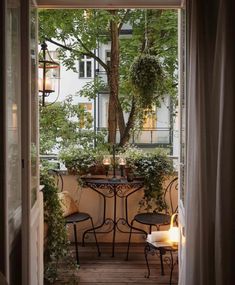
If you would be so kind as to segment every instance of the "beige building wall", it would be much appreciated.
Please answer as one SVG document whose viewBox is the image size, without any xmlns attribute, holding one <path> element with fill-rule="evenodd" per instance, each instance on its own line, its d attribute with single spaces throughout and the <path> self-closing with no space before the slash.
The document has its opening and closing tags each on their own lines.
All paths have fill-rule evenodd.
<svg viewBox="0 0 235 285">
<path fill-rule="evenodd" d="M 71 175 L 63 175 L 64 183 L 64 191 L 68 191 L 76 202 L 78 206 L 80 211 L 89 213 L 92 216 L 95 226 L 97 226 L 101 224 L 103 220 L 103 198 L 93 190 L 89 188 L 83 188 L 78 184 L 77 180 L 77 176 Z M 128 219 L 130 223 L 136 213 L 137 214 L 139 211 L 139 202 L 143 194 L 143 189 L 135 193 L 129 198 L 128 215 Z M 118 197 L 117 200 L 117 218 L 125 218 L 125 200 Z M 107 198 L 106 203 L 106 218 L 113 218 L 114 198 Z M 86 229 L 90 228 L 90 221 L 86 221 L 77 224 L 77 232 L 79 241 L 81 241 L 82 234 Z M 97 234 L 98 242 L 112 242 L 112 232 L 108 233 L 101 233 Z M 122 233 L 118 231 L 116 233 L 116 242 L 122 243 L 128 242 L 129 233 Z M 144 234 L 132 234 L 132 242 L 143 242 L 145 237 Z M 87 235 L 86 242 L 94 242 L 94 236 L 92 233 Z M 173 204 L 175 205 L 177 204 L 178 196 L 178 191 L 174 191 Z M 148 233 L 148 227 L 135 222 L 134 226 L 146 230 Z M 112 225 L 111 223 L 110 225 L 106 225 L 96 231 L 105 231 L 109 230 Z M 69 235 L 70 240 L 74 241 L 72 226 L 70 226 Z M 130 230 L 126 225 L 122 225 L 121 222 L 119 224 L 121 229 L 127 232 Z M 174 178 L 172 177 L 166 181 L 166 185 Z M 168 226 L 160 228 L 164 230 L 170 227 Z M 143 212 L 144 210 L 140 211 Z"/>
</svg>

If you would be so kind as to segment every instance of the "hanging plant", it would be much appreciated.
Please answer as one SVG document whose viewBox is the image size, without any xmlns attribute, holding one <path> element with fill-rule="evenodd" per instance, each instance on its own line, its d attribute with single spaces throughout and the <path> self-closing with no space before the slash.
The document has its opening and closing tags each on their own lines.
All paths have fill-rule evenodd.
<svg viewBox="0 0 235 285">
<path fill-rule="evenodd" d="M 149 108 L 152 106 L 153 102 L 159 95 L 156 94 L 156 92 L 158 85 L 162 84 L 163 76 L 163 72 L 160 64 L 156 56 L 148 54 L 142 54 L 134 60 L 130 68 L 130 80 L 136 91 L 141 107 L 145 108 Z"/>
</svg>

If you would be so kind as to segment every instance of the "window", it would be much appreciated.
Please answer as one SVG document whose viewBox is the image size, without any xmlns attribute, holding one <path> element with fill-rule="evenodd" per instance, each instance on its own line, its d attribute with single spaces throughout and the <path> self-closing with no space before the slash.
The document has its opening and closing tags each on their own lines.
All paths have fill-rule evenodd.
<svg viewBox="0 0 235 285">
<path fill-rule="evenodd" d="M 91 78 L 93 73 L 93 62 L 91 57 L 86 56 L 82 56 L 82 57 L 79 62 L 79 78 Z"/>
<path fill-rule="evenodd" d="M 105 61 L 108 66 L 110 66 L 111 62 L 111 51 L 107 50 L 105 52 Z"/>
<path fill-rule="evenodd" d="M 79 121 L 79 128 L 89 128 L 92 120 L 92 103 L 79 103 L 80 114 Z"/>
<path fill-rule="evenodd" d="M 154 107 L 155 108 L 145 110 L 144 113 L 144 118 L 143 129 L 156 129 L 157 125 L 156 108 Z"/>
</svg>

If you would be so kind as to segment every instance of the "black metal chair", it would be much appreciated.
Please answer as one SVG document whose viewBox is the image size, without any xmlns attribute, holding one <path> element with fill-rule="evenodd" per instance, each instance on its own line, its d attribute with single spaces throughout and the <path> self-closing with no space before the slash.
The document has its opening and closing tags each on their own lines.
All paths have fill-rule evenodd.
<svg viewBox="0 0 235 285">
<path fill-rule="evenodd" d="M 178 205 L 174 205 L 173 200 L 173 190 L 178 190 L 178 177 L 174 177 L 167 186 L 164 192 L 164 200 L 167 206 L 167 207 L 163 213 L 156 213 L 158 212 L 150 213 L 142 213 L 136 214 L 131 222 L 131 226 L 129 236 L 128 245 L 127 249 L 126 260 L 128 260 L 131 241 L 131 237 L 133 232 L 133 229 L 138 231 L 135 233 L 138 233 L 143 232 L 147 238 L 148 233 L 142 229 L 140 229 L 134 226 L 135 222 L 149 226 L 149 234 L 151 234 L 152 230 L 153 227 L 157 227 L 155 228 L 159 231 L 161 226 L 170 224 L 171 215 L 175 213 L 178 209 Z M 163 273 L 164 275 L 164 273 L 162 257 L 160 254 L 162 274 Z"/>
<path fill-rule="evenodd" d="M 81 212 L 79 211 L 78 207 L 75 202 L 67 191 L 63 191 L 64 185 L 63 178 L 60 171 L 59 170 L 51 169 L 50 172 L 55 178 L 56 184 L 58 188 L 61 192 L 58 193 L 58 195 L 61 205 L 63 211 L 63 215 L 65 219 L 65 224 L 68 225 L 70 224 L 73 225 L 74 236 L 75 244 L 76 256 L 77 264 L 79 264 L 78 244 L 77 235 L 77 223 L 82 222 L 89 220 L 90 220 L 94 234 L 95 241 L 97 249 L 98 255 L 99 256 L 101 255 L 97 239 L 93 221 L 92 217 L 87 213 Z M 86 245 L 85 244 L 85 236 L 87 232 L 86 231 L 83 233 L 82 242 L 82 246 Z"/>
<path fill-rule="evenodd" d="M 77 223 L 87 221 L 85 220 L 90 220 L 92 227 L 95 239 L 96 246 L 97 248 L 98 256 L 100 256 L 100 251 L 94 227 L 93 219 L 92 218 L 88 213 L 80 212 L 76 204 L 68 192 L 64 191 L 59 193 L 58 194 L 60 200 L 64 215 L 66 225 L 69 224 L 73 225 L 75 244 L 76 256 L 77 264 L 79 264 L 78 244 L 77 235 Z M 85 236 L 86 232 L 84 232 L 83 235 L 82 242 L 82 246 L 84 246 Z"/>
</svg>

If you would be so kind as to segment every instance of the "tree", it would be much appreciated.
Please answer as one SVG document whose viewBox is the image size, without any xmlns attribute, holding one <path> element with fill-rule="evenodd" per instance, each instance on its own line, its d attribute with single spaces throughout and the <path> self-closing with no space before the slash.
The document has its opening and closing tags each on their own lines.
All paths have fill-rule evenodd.
<svg viewBox="0 0 235 285">
<path fill-rule="evenodd" d="M 96 135 L 92 129 L 93 116 L 88 112 L 87 113 L 82 105 L 76 105 L 72 104 L 72 98 L 70 95 L 67 99 L 62 102 L 57 102 L 51 105 L 44 107 L 40 107 L 40 153 L 42 154 L 49 153 L 56 149 L 60 150 L 69 146 L 74 145 L 82 145 L 82 148 L 92 146 L 95 139 L 99 143 L 104 143 L 104 134 L 100 133 Z"/>
<path fill-rule="evenodd" d="M 131 130 L 134 126 L 136 121 L 143 113 L 141 108 L 135 95 L 135 91 L 129 80 L 129 70 L 134 58 L 143 53 L 145 46 L 149 47 L 147 52 L 159 56 L 159 60 L 164 70 L 165 78 L 158 86 L 158 95 L 155 100 L 164 94 L 169 93 L 174 96 L 176 92 L 175 79 L 175 75 L 177 68 L 177 16 L 176 11 L 161 11 L 155 10 L 147 12 L 143 10 L 128 10 L 42 10 L 39 15 L 40 23 L 40 37 L 55 43 L 59 46 L 60 57 L 67 68 L 76 71 L 75 61 L 80 59 L 84 55 L 92 57 L 103 67 L 107 74 L 109 93 L 108 124 L 108 143 L 116 143 L 116 131 L 118 126 L 121 140 L 119 144 L 124 145 L 129 139 Z M 109 65 L 96 55 L 94 51 L 97 46 L 97 40 L 102 43 L 106 43 L 111 42 L 111 61 Z M 129 23 L 132 28 L 132 36 L 128 39 L 123 39 L 120 37 L 121 29 L 125 23 Z M 129 111 L 129 117 L 127 123 L 125 123 L 124 116 L 124 111 Z M 145 43 L 148 39 L 148 45 Z M 172 40 L 168 39 L 172 36 Z"/>
</svg>

